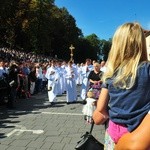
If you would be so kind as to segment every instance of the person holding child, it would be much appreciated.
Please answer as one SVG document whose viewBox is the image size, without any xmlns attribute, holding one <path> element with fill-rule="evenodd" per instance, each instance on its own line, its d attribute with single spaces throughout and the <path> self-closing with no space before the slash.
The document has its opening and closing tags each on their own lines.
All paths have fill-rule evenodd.
<svg viewBox="0 0 150 150">
<path fill-rule="evenodd" d="M 112 42 L 112 46 L 108 57 L 107 64 L 107 70 L 104 74 L 102 79 L 103 83 L 101 93 L 97 105 L 97 107 L 93 114 L 93 119 L 96 124 L 103 124 L 107 120 L 109 115 L 109 120 L 108 127 L 106 131 L 105 142 L 105 149 L 110 150 L 116 149 L 117 150 L 146 150 L 150 149 L 150 62 L 148 62 L 147 57 L 146 42 L 144 33 L 142 28 L 139 23 L 126 23 L 120 26 L 116 31 L 113 38 Z"/>
<path fill-rule="evenodd" d="M 96 99 L 98 99 L 100 94 L 102 81 L 101 80 L 102 71 L 100 71 L 100 64 L 98 62 L 94 62 L 96 63 L 93 63 L 93 67 L 94 67 L 92 71 L 90 72 L 88 76 L 89 84 L 89 89 L 93 89 L 94 97 Z"/>
</svg>

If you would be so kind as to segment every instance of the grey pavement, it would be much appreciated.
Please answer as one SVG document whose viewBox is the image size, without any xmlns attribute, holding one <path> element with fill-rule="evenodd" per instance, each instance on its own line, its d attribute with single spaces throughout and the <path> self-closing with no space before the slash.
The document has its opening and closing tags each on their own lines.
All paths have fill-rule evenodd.
<svg viewBox="0 0 150 150">
<path fill-rule="evenodd" d="M 66 94 L 57 97 L 57 103 L 54 105 L 52 107 L 48 101 L 47 92 L 44 92 L 39 94 L 35 95 L 28 99 L 20 99 L 15 103 L 16 109 L 14 110 L 9 110 L 4 106 L 0 106 L 0 150 L 73 150 L 77 142 L 80 138 L 85 132 L 90 130 L 90 125 L 84 122 L 84 118 L 82 113 L 82 109 L 83 105 L 80 103 L 81 99 L 79 98 L 77 103 L 68 105 L 66 103 Z M 100 142 L 104 142 L 104 125 L 95 125 L 93 130 L 93 134 Z"/>
</svg>

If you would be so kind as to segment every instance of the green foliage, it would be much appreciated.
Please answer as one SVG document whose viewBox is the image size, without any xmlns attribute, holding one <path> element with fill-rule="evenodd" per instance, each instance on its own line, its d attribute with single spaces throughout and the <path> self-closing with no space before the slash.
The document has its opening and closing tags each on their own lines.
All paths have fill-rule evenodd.
<svg viewBox="0 0 150 150">
<path fill-rule="evenodd" d="M 12 48 L 16 48 L 23 49 L 28 52 L 33 51 L 36 53 L 44 54 L 48 55 L 53 56 L 57 55 L 60 59 L 70 60 L 70 52 L 69 48 L 72 43 L 75 47 L 74 56 L 75 61 L 84 61 L 88 57 L 92 59 L 97 59 L 97 55 L 101 50 L 101 40 L 94 34 L 84 37 L 81 30 L 77 27 L 75 18 L 70 14 L 66 8 L 59 8 L 55 5 L 54 0 L 5 0 L 0 2 L 0 46 L 6 46 Z M 111 41 L 105 41 L 104 48 L 102 52 L 107 55 L 109 50 Z"/>
</svg>

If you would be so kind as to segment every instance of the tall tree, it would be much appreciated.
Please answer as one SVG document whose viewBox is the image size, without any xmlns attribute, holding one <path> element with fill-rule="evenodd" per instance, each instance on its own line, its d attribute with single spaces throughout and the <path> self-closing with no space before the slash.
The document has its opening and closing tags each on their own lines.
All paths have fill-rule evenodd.
<svg viewBox="0 0 150 150">
<path fill-rule="evenodd" d="M 82 34 L 81 30 L 77 27 L 75 19 L 70 15 L 66 8 L 62 8 L 59 9 L 55 8 L 54 11 L 56 12 L 52 14 L 55 14 L 54 23 L 53 21 L 55 29 L 54 30 L 54 39 L 55 39 L 52 44 L 54 49 L 57 50 L 55 54 L 60 58 L 66 56 L 66 59 L 69 59 L 70 56 L 69 47 L 71 44 L 75 44 L 78 40 L 78 37 L 81 36 L 82 36 Z"/>
<path fill-rule="evenodd" d="M 110 41 L 102 41 L 94 34 L 84 37 L 81 30 L 77 27 L 75 18 L 70 14 L 66 8 L 59 8 L 55 5 L 54 0 L 5 0 L 0 2 L 0 46 L 6 46 L 12 48 L 12 47 L 20 49 L 24 49 L 24 51 L 34 51 L 34 52 L 53 56 L 57 55 L 59 59 L 60 58 L 68 60 L 70 59 L 70 50 L 69 48 L 72 43 L 75 46 L 74 55 L 75 60 L 80 61 L 84 61 L 88 57 L 92 59 L 97 59 L 97 52 L 102 52 L 106 57 L 108 52 L 109 46 Z"/>
<path fill-rule="evenodd" d="M 96 34 L 92 34 L 88 36 L 86 36 L 86 38 L 89 42 L 93 48 L 93 54 L 94 52 L 93 56 L 97 57 L 97 54 L 99 50 L 100 40 Z M 96 59 L 96 58 L 95 57 L 95 59 Z"/>
<path fill-rule="evenodd" d="M 12 0 L 4 0 L 6 1 L 1 1 L 0 4 L 0 31 L 1 35 L 0 36 L 0 40 L 1 44 L 6 44 L 11 47 L 14 45 L 15 39 L 16 34 L 15 34 L 16 18 L 16 10 L 18 9 L 19 1 L 19 0 L 14 1 Z"/>
</svg>

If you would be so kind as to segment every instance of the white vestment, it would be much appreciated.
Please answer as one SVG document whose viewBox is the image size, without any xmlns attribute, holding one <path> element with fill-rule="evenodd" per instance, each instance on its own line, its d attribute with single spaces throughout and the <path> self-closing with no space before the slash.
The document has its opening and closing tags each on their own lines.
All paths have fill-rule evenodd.
<svg viewBox="0 0 150 150">
<path fill-rule="evenodd" d="M 64 91 L 64 78 L 63 73 L 64 75 L 64 69 L 62 67 L 58 67 L 57 69 L 59 74 L 59 78 L 57 87 L 57 91 L 58 93 L 56 94 L 61 95 Z"/>
<path fill-rule="evenodd" d="M 48 80 L 48 97 L 50 102 L 55 102 L 56 101 L 57 91 L 57 83 L 59 78 L 59 74 L 56 68 L 52 66 L 53 67 L 48 68 L 46 72 L 45 76 Z"/>
<path fill-rule="evenodd" d="M 67 67 L 66 70 L 66 90 L 67 94 L 66 92 L 67 102 L 73 102 L 77 101 L 77 94 L 76 83 L 77 73 L 76 68 L 72 67 Z"/>
<path fill-rule="evenodd" d="M 89 84 L 88 78 L 89 74 L 93 68 L 93 66 L 91 65 L 87 66 L 83 66 L 82 69 L 82 75 L 83 79 L 81 87 L 81 95 L 80 95 L 82 100 L 85 100 L 86 99 L 86 95 Z"/>
</svg>

